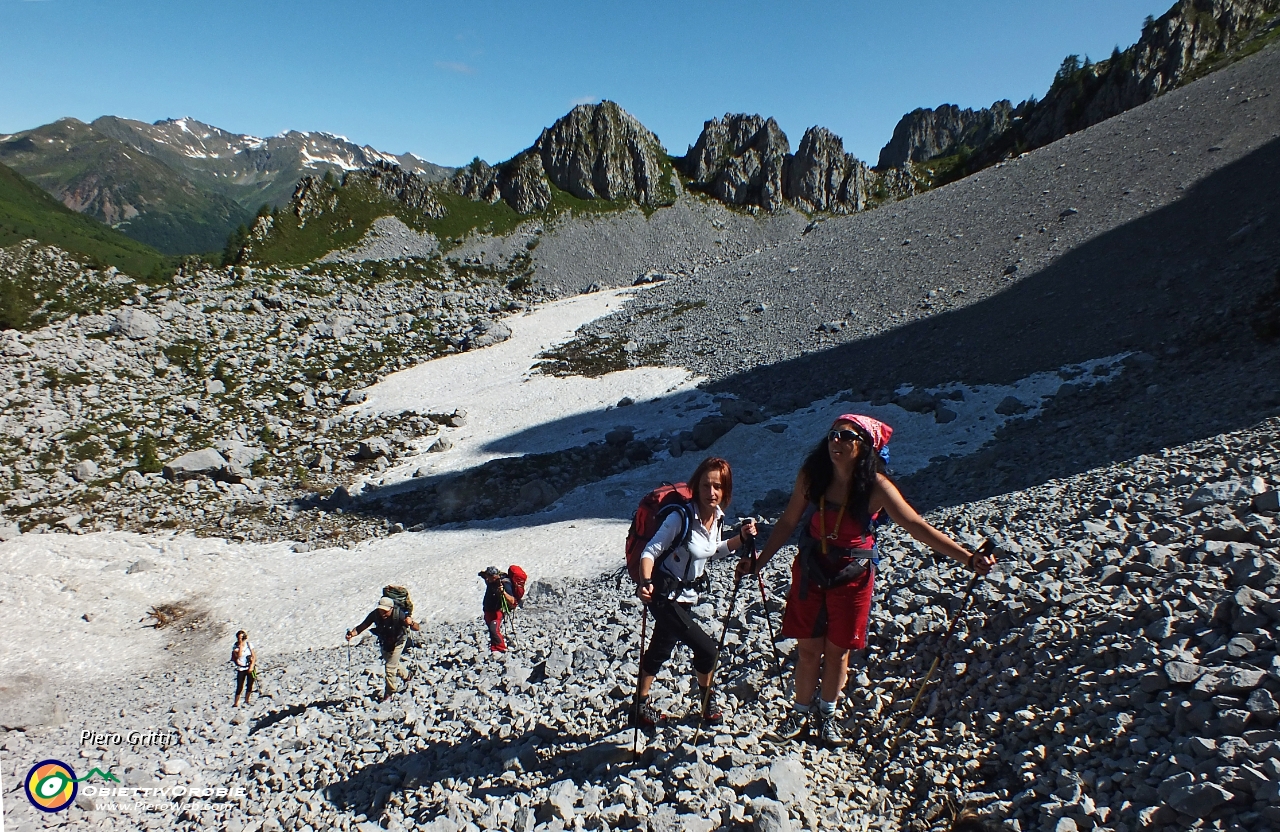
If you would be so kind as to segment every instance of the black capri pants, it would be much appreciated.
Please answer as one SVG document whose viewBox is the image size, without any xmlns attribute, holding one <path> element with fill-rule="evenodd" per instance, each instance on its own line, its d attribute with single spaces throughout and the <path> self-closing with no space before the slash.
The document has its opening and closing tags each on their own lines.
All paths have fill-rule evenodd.
<svg viewBox="0 0 1280 832">
<path fill-rule="evenodd" d="M 717 654 L 716 646 L 711 637 L 693 620 L 689 604 L 663 601 L 658 601 L 651 606 L 655 621 L 653 637 L 642 661 L 644 675 L 655 676 L 668 659 L 677 643 L 685 643 L 693 651 L 693 665 L 696 671 L 704 674 L 712 671 L 715 665 Z"/>
<path fill-rule="evenodd" d="M 252 692 L 254 684 L 254 678 L 250 670 L 237 670 L 235 697 L 240 698 L 242 689 L 243 690 L 246 701 Z"/>
</svg>

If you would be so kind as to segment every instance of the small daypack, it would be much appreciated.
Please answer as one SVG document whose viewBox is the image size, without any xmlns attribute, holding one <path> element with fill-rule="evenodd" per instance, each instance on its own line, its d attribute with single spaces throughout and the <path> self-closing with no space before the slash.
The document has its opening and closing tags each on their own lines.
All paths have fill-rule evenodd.
<svg viewBox="0 0 1280 832">
<path fill-rule="evenodd" d="M 654 565 L 655 573 L 662 560 L 673 550 L 683 543 L 687 543 L 692 530 L 691 516 L 688 507 L 693 498 L 693 493 L 686 483 L 663 483 L 642 498 L 633 516 L 626 540 L 626 569 L 634 582 L 641 583 L 641 556 L 645 548 L 666 519 L 674 512 L 679 514 L 682 525 L 681 532 L 675 543 L 659 556 Z"/>
<path fill-rule="evenodd" d="M 527 573 L 519 566 L 514 564 L 509 566 L 507 573 L 507 577 L 512 589 L 511 595 L 515 598 L 517 607 L 520 603 L 525 595 L 525 587 L 527 580 Z"/>
</svg>

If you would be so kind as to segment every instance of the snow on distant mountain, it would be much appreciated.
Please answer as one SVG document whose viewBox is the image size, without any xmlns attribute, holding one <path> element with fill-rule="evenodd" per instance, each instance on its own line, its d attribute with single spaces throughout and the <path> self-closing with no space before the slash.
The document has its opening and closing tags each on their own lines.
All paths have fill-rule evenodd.
<svg viewBox="0 0 1280 832">
<path fill-rule="evenodd" d="M 275 205 L 286 203 L 298 178 L 308 173 L 354 170 L 380 162 L 393 163 L 436 182 L 452 174 L 452 169 L 433 164 L 413 154 L 390 154 L 332 133 L 290 130 L 268 138 L 230 132 L 188 117 L 158 121 L 152 124 L 107 115 L 92 122 L 94 129 L 184 172 L 194 181 L 226 194 L 248 209 L 264 203 Z"/>
</svg>

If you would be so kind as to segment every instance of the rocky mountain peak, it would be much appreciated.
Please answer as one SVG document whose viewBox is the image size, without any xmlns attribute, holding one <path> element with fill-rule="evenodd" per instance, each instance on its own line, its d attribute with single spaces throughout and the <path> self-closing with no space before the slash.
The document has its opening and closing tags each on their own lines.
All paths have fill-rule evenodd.
<svg viewBox="0 0 1280 832">
<path fill-rule="evenodd" d="M 553 186 L 581 199 L 630 200 L 649 207 L 672 203 L 680 190 L 678 180 L 671 171 L 666 152 L 655 135 L 612 100 L 593 105 L 579 105 L 542 132 L 534 145 L 496 168 L 478 159 L 456 173 L 449 182 L 453 190 L 474 200 L 492 202 L 502 198 L 518 212 L 524 214 L 545 210 L 551 203 Z"/>
<path fill-rule="evenodd" d="M 1137 42 L 1125 50 L 1116 49 L 1108 59 L 1094 62 L 1074 54 L 1065 59 L 1044 99 L 1026 101 L 1008 112 L 1008 102 L 998 102 L 988 110 L 964 111 L 949 107 L 915 111 L 903 117 L 880 157 L 880 166 L 952 155 L 965 147 L 972 151 L 963 167 L 955 172 L 961 176 L 993 164 L 1016 153 L 1038 148 L 1133 108 L 1245 54 L 1248 42 L 1259 42 L 1280 26 L 1280 0 L 1178 0 L 1165 14 L 1148 22 Z"/>
<path fill-rule="evenodd" d="M 535 145 L 548 179 L 558 187 L 582 199 L 633 200 L 641 204 L 652 205 L 670 201 L 672 189 L 663 172 L 666 153 L 656 136 L 614 102 L 606 100 L 598 104 L 578 105 L 542 133 Z"/>
<path fill-rule="evenodd" d="M 783 205 L 783 170 L 790 148 L 787 137 L 773 118 L 744 114 L 726 114 L 723 119 L 707 120 L 697 141 L 679 162 L 682 170 L 700 188 L 728 203 L 737 205 L 752 204 L 774 211 Z"/>
<path fill-rule="evenodd" d="M 903 116 L 896 126 L 890 140 L 880 153 L 877 167 L 883 170 L 902 166 L 911 162 L 923 162 L 955 153 L 961 146 L 978 147 L 1006 131 L 1012 123 L 1015 113 L 1010 100 L 1000 100 L 989 107 L 976 110 L 945 104 L 934 109 L 918 108 Z"/>
<path fill-rule="evenodd" d="M 806 131 L 794 156 L 787 160 L 784 190 L 786 197 L 805 210 L 838 213 L 852 213 L 866 209 L 870 179 L 867 165 L 844 151 L 842 139 L 826 128 L 815 126 Z"/>
</svg>

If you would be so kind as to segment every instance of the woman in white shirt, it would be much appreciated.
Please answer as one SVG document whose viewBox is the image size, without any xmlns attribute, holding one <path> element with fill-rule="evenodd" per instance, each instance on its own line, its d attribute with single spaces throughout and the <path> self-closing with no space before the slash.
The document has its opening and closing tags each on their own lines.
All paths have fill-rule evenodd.
<svg viewBox="0 0 1280 832">
<path fill-rule="evenodd" d="M 243 689 L 244 704 L 248 706 L 256 674 L 256 655 L 245 630 L 237 631 L 237 641 L 231 656 L 232 660 L 235 665 L 237 673 L 235 694 L 233 698 L 233 707 L 239 706 L 241 693 Z"/>
<path fill-rule="evenodd" d="M 722 541 L 724 510 L 732 497 L 732 471 L 727 461 L 713 457 L 702 461 L 688 481 L 695 498 L 680 511 L 671 512 L 641 554 L 641 579 L 636 595 L 653 611 L 655 622 L 653 637 L 642 658 L 635 719 L 643 726 L 654 726 L 666 717 L 649 703 L 648 695 L 654 679 L 677 643 L 685 643 L 692 651 L 699 699 L 704 705 L 702 717 L 707 721 L 719 722 L 723 715 L 718 703 L 704 694 L 717 658 L 716 644 L 692 617 L 690 610 L 699 600 L 699 587 L 708 561 L 727 558 L 756 534 L 754 520 L 745 520 L 740 534 Z"/>
</svg>

